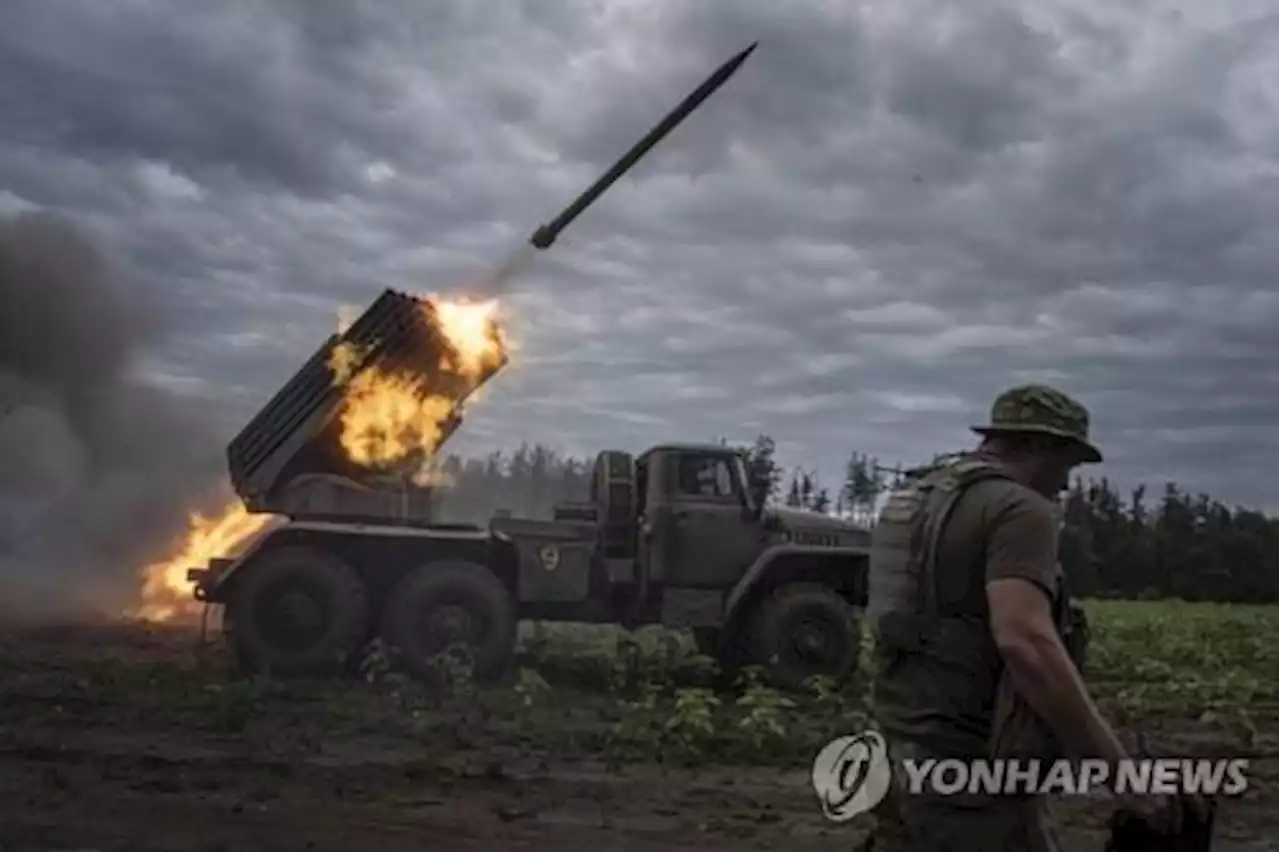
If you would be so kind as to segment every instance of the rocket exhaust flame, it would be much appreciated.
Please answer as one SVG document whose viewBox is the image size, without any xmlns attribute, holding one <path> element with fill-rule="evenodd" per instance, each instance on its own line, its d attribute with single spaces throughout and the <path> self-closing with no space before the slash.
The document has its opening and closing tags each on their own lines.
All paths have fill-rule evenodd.
<svg viewBox="0 0 1280 852">
<path fill-rule="evenodd" d="M 177 551 L 143 569 L 142 605 L 130 615 L 144 620 L 166 622 L 197 616 L 202 605 L 192 598 L 186 573 L 189 568 L 205 564 L 214 558 L 234 556 L 250 542 L 257 533 L 280 521 L 278 516 L 250 513 L 238 500 L 212 515 L 193 514 L 189 517 L 187 534 Z"/>
</svg>

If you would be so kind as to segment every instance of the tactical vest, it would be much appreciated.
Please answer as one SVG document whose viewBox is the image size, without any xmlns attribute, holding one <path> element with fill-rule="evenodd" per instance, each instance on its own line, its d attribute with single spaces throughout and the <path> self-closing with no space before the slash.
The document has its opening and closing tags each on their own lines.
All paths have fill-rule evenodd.
<svg viewBox="0 0 1280 852">
<path fill-rule="evenodd" d="M 976 613 L 950 615 L 939 612 L 937 588 L 937 549 L 946 525 L 960 497 L 975 483 L 994 478 L 1012 478 L 998 463 L 979 457 L 960 455 L 891 493 L 873 532 L 869 571 L 868 615 L 873 626 L 878 671 L 874 687 L 876 720 L 885 733 L 964 751 L 987 740 L 995 708 L 993 704 L 1002 671 L 987 619 Z M 1066 596 L 1060 588 L 1055 595 L 1055 619 L 1062 631 L 1069 615 Z"/>
</svg>

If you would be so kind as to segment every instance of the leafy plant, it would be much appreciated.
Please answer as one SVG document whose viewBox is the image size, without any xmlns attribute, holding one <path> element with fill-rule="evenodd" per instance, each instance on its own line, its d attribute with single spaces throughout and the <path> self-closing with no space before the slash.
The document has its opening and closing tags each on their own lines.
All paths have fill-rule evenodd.
<svg viewBox="0 0 1280 852">
<path fill-rule="evenodd" d="M 715 739 L 714 713 L 721 704 L 720 699 L 709 688 L 688 688 L 676 691 L 674 709 L 665 724 L 666 733 L 671 737 L 672 743 L 685 759 L 689 762 L 705 757 L 707 748 Z"/>
<path fill-rule="evenodd" d="M 620 718 L 612 725 L 608 742 L 608 749 L 612 758 L 628 758 L 638 756 L 649 756 L 660 753 L 664 738 L 664 726 L 659 708 L 660 689 L 656 684 L 646 683 L 641 686 L 637 698 L 622 701 Z"/>
<path fill-rule="evenodd" d="M 752 750 L 758 753 L 767 754 L 776 752 L 778 746 L 786 741 L 786 728 L 785 723 L 788 712 L 797 708 L 795 701 L 763 683 L 761 679 L 761 670 L 757 665 L 744 668 L 739 681 L 742 691 L 734 706 L 743 714 L 737 724 Z"/>
</svg>

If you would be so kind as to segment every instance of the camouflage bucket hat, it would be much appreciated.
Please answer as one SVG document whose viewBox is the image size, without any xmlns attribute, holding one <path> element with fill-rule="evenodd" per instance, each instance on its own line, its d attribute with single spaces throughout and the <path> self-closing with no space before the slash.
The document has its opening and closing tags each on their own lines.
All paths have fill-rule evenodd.
<svg viewBox="0 0 1280 852">
<path fill-rule="evenodd" d="M 1097 463 L 1102 461 L 1102 453 L 1089 441 L 1089 414 L 1085 407 L 1064 393 L 1042 385 L 1026 385 L 1010 389 L 999 395 L 992 406 L 990 424 L 971 427 L 977 434 L 1006 433 L 1013 432 L 1046 434 L 1071 440 L 1080 447 L 1083 463 Z"/>
</svg>

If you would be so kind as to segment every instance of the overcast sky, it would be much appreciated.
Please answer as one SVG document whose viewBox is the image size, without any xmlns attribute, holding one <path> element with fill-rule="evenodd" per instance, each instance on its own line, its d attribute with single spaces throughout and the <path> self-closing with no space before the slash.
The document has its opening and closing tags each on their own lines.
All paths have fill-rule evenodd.
<svg viewBox="0 0 1280 852">
<path fill-rule="evenodd" d="M 761 46 L 726 86 L 578 221 L 505 295 L 515 364 L 485 390 L 453 448 L 470 452 L 543 440 L 567 452 L 641 448 L 655 440 L 776 437 L 783 461 L 817 468 L 833 483 L 850 449 L 908 463 L 969 445 L 996 392 L 1015 382 L 1048 380 L 1087 403 L 1107 463 L 1093 470 L 1125 483 L 1175 481 L 1233 502 L 1275 507 L 1277 448 L 1277 15 L 1274 1 L 989 3 L 633 0 L 164 2 L 7 0 L 0 15 L 0 209 L 54 208 L 87 227 L 121 273 L 157 298 L 169 323 L 140 368 L 216 416 L 228 438 L 335 327 L 342 306 L 364 307 L 383 287 L 461 294 L 548 219 L 719 63 L 755 39 Z"/>
</svg>

